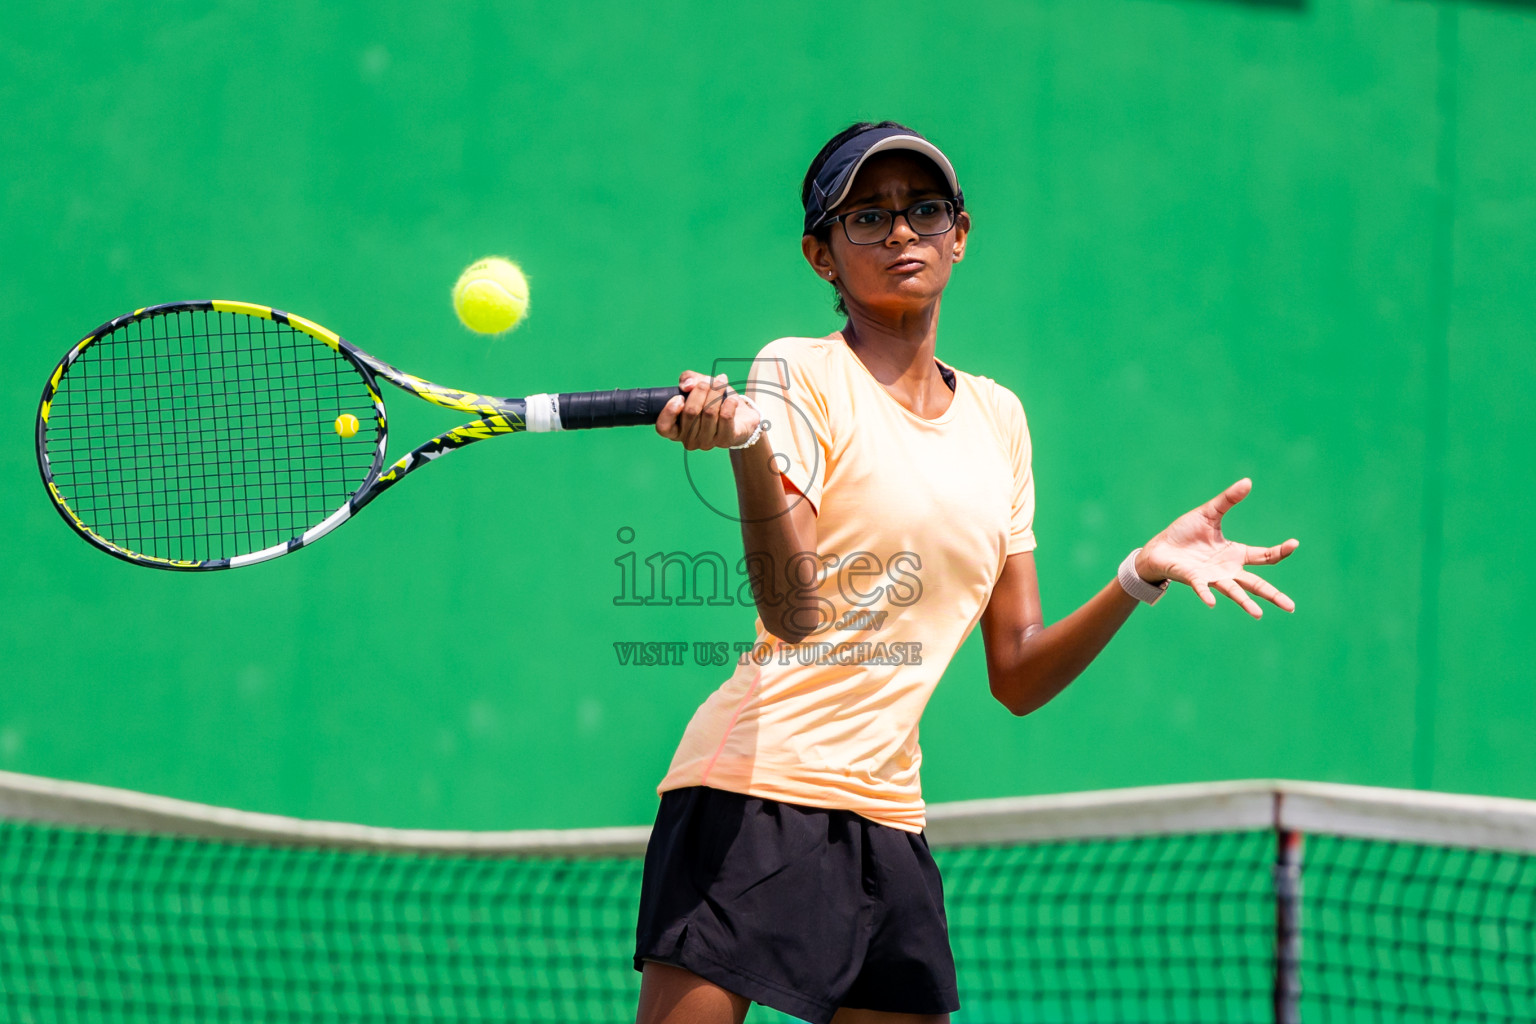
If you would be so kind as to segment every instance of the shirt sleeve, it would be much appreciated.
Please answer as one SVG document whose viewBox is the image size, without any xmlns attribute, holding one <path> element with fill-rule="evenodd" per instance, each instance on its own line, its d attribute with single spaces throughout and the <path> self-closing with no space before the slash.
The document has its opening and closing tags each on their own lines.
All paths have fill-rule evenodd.
<svg viewBox="0 0 1536 1024">
<path fill-rule="evenodd" d="M 1033 526 L 1035 508 L 1035 490 L 1032 468 L 1032 445 L 1024 412 L 1021 402 L 1010 390 L 1000 387 L 1005 411 L 1004 422 L 1009 438 L 1009 454 L 1013 472 L 1013 492 L 1010 534 L 1006 554 L 1010 555 L 1032 551 L 1037 546 Z"/>
<path fill-rule="evenodd" d="M 782 339 L 766 345 L 755 359 L 745 390 L 769 424 L 764 436 L 773 451 L 775 467 L 810 503 L 819 514 L 823 483 L 832 450 L 829 410 L 824 384 L 816 371 L 823 365 L 812 348 L 794 344 L 793 339 Z"/>
</svg>

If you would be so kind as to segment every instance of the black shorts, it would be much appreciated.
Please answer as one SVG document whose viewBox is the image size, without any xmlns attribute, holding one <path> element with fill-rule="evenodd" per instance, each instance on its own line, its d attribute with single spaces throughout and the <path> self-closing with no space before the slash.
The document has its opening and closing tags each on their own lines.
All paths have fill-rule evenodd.
<svg viewBox="0 0 1536 1024">
<path fill-rule="evenodd" d="M 681 967 L 738 995 L 817 1024 L 828 1023 L 839 1006 L 901 1013 L 940 1014 L 958 1009 L 955 967 L 949 944 L 939 874 L 922 835 L 878 824 L 849 811 L 811 808 L 701 787 L 665 792 L 646 854 L 637 934 L 636 969 L 648 960 Z"/>
</svg>

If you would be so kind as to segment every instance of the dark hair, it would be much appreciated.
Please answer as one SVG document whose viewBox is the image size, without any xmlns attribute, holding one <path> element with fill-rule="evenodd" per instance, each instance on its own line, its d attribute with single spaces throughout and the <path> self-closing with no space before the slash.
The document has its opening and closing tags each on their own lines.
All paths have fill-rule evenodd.
<svg viewBox="0 0 1536 1024">
<path fill-rule="evenodd" d="M 886 120 L 878 123 L 862 121 L 850 125 L 830 138 L 812 161 L 802 183 L 801 196 L 803 208 L 809 208 L 811 189 L 818 175 L 829 158 L 840 146 L 855 136 L 874 129 L 894 129 L 922 138 L 926 138 L 910 127 L 895 121 Z M 824 224 L 812 231 L 813 236 L 825 242 L 830 238 L 831 224 Z M 841 295 L 833 284 L 836 299 L 834 309 L 840 315 L 847 316 L 847 310 Z"/>
</svg>

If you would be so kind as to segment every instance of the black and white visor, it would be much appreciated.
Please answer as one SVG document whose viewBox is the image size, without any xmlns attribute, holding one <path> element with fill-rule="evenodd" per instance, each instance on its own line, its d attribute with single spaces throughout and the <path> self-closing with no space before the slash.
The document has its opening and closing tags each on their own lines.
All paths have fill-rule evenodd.
<svg viewBox="0 0 1536 1024">
<path fill-rule="evenodd" d="M 931 159 L 946 178 L 954 199 L 964 202 L 953 166 L 938 148 L 925 139 L 900 129 L 878 128 L 868 130 L 846 141 L 829 156 L 812 184 L 806 205 L 804 233 L 809 235 L 825 222 L 828 214 L 846 199 L 859 170 L 870 157 L 881 152 L 904 150 L 915 152 Z"/>
</svg>

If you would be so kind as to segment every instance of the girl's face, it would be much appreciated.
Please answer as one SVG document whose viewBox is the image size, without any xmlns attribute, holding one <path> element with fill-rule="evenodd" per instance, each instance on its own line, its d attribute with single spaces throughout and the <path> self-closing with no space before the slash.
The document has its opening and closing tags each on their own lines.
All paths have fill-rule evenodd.
<svg viewBox="0 0 1536 1024">
<path fill-rule="evenodd" d="M 946 182 L 932 162 L 916 153 L 899 151 L 876 154 L 862 166 L 846 199 L 834 212 L 849 215 L 844 222 L 832 223 L 827 241 L 806 235 L 802 241 L 804 254 L 823 280 L 834 281 L 851 313 L 856 310 L 890 316 L 920 310 L 938 299 L 950 277 L 952 264 L 962 259 L 969 225 L 969 215 L 960 211 L 953 226 L 940 235 L 919 235 L 906 216 L 896 216 L 885 240 L 872 244 L 853 244 L 844 228 L 845 223 L 857 233 L 858 213 L 871 210 L 904 211 L 927 199 L 950 199 Z M 931 209 L 913 211 L 923 229 L 931 225 L 921 217 Z"/>
</svg>

